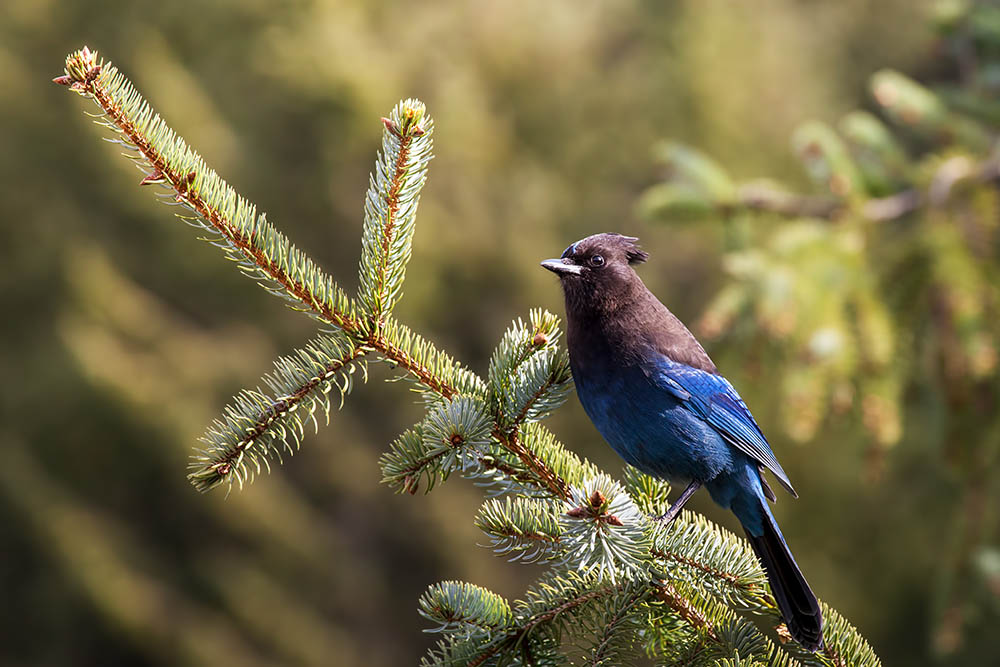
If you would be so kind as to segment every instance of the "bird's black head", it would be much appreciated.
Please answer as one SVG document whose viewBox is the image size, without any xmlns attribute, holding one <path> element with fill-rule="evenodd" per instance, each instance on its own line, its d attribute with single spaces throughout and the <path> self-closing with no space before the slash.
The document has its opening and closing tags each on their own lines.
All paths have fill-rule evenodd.
<svg viewBox="0 0 1000 667">
<path fill-rule="evenodd" d="M 577 313 L 581 315 L 586 311 L 612 310 L 645 288 L 631 266 L 645 261 L 649 255 L 637 246 L 638 239 L 614 233 L 604 233 L 587 237 L 569 246 L 559 259 L 544 260 L 541 265 L 559 276 L 562 285 L 571 319 Z"/>
<path fill-rule="evenodd" d="M 557 274 L 565 286 L 576 284 L 593 287 L 630 278 L 633 272 L 630 266 L 645 261 L 649 255 L 637 246 L 638 239 L 614 233 L 603 233 L 587 237 L 569 246 L 559 259 L 550 259 L 542 262 L 541 266 Z"/>
</svg>

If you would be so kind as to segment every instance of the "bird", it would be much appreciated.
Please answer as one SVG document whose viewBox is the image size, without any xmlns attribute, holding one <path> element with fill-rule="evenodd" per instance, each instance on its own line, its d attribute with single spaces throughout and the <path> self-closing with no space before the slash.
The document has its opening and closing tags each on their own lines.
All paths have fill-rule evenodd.
<svg viewBox="0 0 1000 667">
<path fill-rule="evenodd" d="M 654 477 L 688 484 L 660 521 L 671 522 L 696 490 L 705 486 L 715 503 L 735 513 L 767 577 L 780 612 L 791 636 L 810 652 L 821 649 L 823 620 L 819 604 L 793 556 L 767 503 L 777 499 L 763 472 L 768 470 L 793 497 L 798 496 L 743 399 L 717 368 L 698 340 L 645 285 L 633 267 L 649 259 L 636 237 L 602 232 L 571 244 L 558 259 L 546 259 L 540 265 L 559 276 L 565 302 L 570 366 L 580 404 L 601 435 L 627 463 Z"/>
</svg>

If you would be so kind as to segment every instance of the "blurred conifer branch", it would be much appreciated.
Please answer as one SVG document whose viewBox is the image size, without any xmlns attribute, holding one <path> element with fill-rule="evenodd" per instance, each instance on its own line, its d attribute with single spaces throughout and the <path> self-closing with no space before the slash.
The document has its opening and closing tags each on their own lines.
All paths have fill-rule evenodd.
<svg viewBox="0 0 1000 667">
<path fill-rule="evenodd" d="M 639 213 L 649 219 L 681 221 L 707 217 L 723 218 L 733 233 L 723 262 L 732 279 L 705 310 L 700 327 L 708 337 L 744 330 L 739 322 L 752 320 L 755 330 L 781 342 L 806 363 L 789 369 L 784 388 L 788 401 L 798 406 L 787 425 L 789 434 L 802 441 L 813 437 L 826 414 L 848 410 L 860 393 L 864 421 L 879 447 L 891 446 L 901 438 L 900 403 L 905 373 L 924 371 L 897 362 L 918 357 L 914 340 L 901 334 L 923 314 L 933 326 L 944 363 L 979 381 L 995 375 L 997 334 L 986 315 L 1000 302 L 985 254 L 996 241 L 1000 148 L 994 131 L 974 117 L 952 109 L 936 93 L 899 73 L 885 70 L 872 76 L 871 95 L 895 129 L 867 111 L 853 111 L 843 118 L 837 131 L 822 122 L 806 122 L 795 132 L 791 142 L 808 175 L 824 193 L 796 194 L 778 183 L 759 179 L 739 185 L 713 160 L 695 149 L 667 141 L 656 145 L 655 155 L 667 168 L 667 180 L 648 189 L 639 203 Z M 922 265 L 922 297 L 900 304 L 891 292 L 910 262 Z M 746 226 L 752 215 L 772 216 L 774 227 Z M 890 237 L 898 250 L 888 263 L 880 257 Z M 899 220 L 905 230 L 878 224 Z M 955 348 L 942 344 L 957 337 Z M 909 309 L 938 303 L 938 308 Z M 906 308 L 892 312 L 889 304 Z"/>
<path fill-rule="evenodd" d="M 1000 239 L 1000 85 L 1000 10 L 995 3 L 942 0 L 933 6 L 931 17 L 938 36 L 924 83 L 892 70 L 880 70 L 870 77 L 870 110 L 850 111 L 834 127 L 817 121 L 803 123 L 794 133 L 791 144 L 816 189 L 804 195 L 773 181 L 736 182 L 718 163 L 694 148 L 664 141 L 655 147 L 656 158 L 666 166 L 666 179 L 646 190 L 637 210 L 648 219 L 665 221 L 718 220 L 724 226 L 726 243 L 722 260 L 729 278 L 701 315 L 700 328 L 705 336 L 739 341 L 738 348 L 759 350 L 754 360 L 742 359 L 751 374 L 765 368 L 779 388 L 786 433 L 804 443 L 819 435 L 829 419 L 850 417 L 869 444 L 865 456 L 869 478 L 878 479 L 887 464 L 889 450 L 904 439 L 904 414 L 927 433 L 911 434 L 940 448 L 942 463 L 957 474 L 964 498 L 956 504 L 950 559 L 942 562 L 939 616 L 933 642 L 942 654 L 960 651 L 965 624 L 989 612 L 980 600 L 991 576 L 976 562 L 977 554 L 996 554 L 983 506 L 1000 506 L 997 487 L 986 480 L 1000 459 L 1000 417 L 994 407 L 1000 402 L 1000 276 L 996 271 Z"/>
<path fill-rule="evenodd" d="M 522 601 L 512 603 L 486 589 L 464 582 L 443 582 L 430 587 L 420 601 L 420 611 L 444 637 L 424 663 L 462 665 L 563 664 L 569 650 L 591 664 L 624 664 L 645 654 L 670 662 L 708 664 L 727 658 L 745 664 L 880 664 L 862 637 L 846 622 L 829 623 L 824 652 L 807 655 L 785 636 L 762 573 L 742 540 L 685 511 L 668 527 L 650 519 L 668 506 L 669 486 L 629 469 L 620 483 L 563 447 L 539 422 L 563 403 L 572 387 L 567 354 L 559 345 L 559 320 L 548 312 L 533 309 L 526 321 L 516 319 L 497 346 L 484 380 L 392 317 L 410 258 L 417 206 L 431 156 L 433 124 L 421 102 L 404 100 L 384 120 L 383 141 L 366 196 L 358 297 L 353 298 L 210 169 L 173 133 L 118 70 L 85 48 L 68 56 L 65 74 L 54 80 L 95 101 L 101 110 L 98 120 L 146 174 L 140 184 L 163 186 L 168 202 L 185 208 L 178 217 L 213 234 L 208 240 L 223 249 L 244 273 L 328 327 L 302 348 L 278 360 L 260 388 L 243 390 L 210 427 L 192 461 L 190 479 L 198 490 L 246 482 L 297 448 L 309 421 L 318 427 L 318 412 L 328 418 L 334 389 L 343 399 L 358 376 L 366 380 L 369 357 L 386 362 L 415 384 L 427 407 L 425 418 L 402 434 L 382 457 L 383 481 L 400 492 L 428 491 L 454 473 L 485 487 L 488 497 L 476 520 L 499 556 L 546 563 L 549 569 Z"/>
</svg>

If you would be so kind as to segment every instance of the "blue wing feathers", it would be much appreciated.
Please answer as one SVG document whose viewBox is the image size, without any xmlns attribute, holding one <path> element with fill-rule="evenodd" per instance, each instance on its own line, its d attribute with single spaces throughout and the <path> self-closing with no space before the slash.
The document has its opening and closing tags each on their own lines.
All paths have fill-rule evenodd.
<svg viewBox="0 0 1000 667">
<path fill-rule="evenodd" d="M 662 387 L 674 395 L 679 400 L 685 402 L 690 401 L 692 397 L 691 393 L 685 389 L 676 381 L 672 378 L 666 375 L 660 375 L 659 378 L 662 384 Z"/>
<path fill-rule="evenodd" d="M 758 462 L 773 473 L 778 480 L 793 496 L 798 497 L 786 474 L 778 462 L 745 403 L 728 380 L 721 376 L 688 366 L 662 357 L 646 374 L 653 383 L 672 394 L 688 409 L 710 424 L 726 441 Z"/>
</svg>

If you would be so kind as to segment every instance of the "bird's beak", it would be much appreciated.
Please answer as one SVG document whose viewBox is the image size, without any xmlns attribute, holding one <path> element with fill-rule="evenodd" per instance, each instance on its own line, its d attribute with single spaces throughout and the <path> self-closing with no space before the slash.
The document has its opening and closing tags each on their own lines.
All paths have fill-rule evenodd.
<svg viewBox="0 0 1000 667">
<path fill-rule="evenodd" d="M 568 260 L 562 259 L 549 259 L 541 262 L 541 266 L 555 273 L 561 277 L 565 275 L 579 275 L 582 271 L 582 267 L 572 263 Z"/>
</svg>

